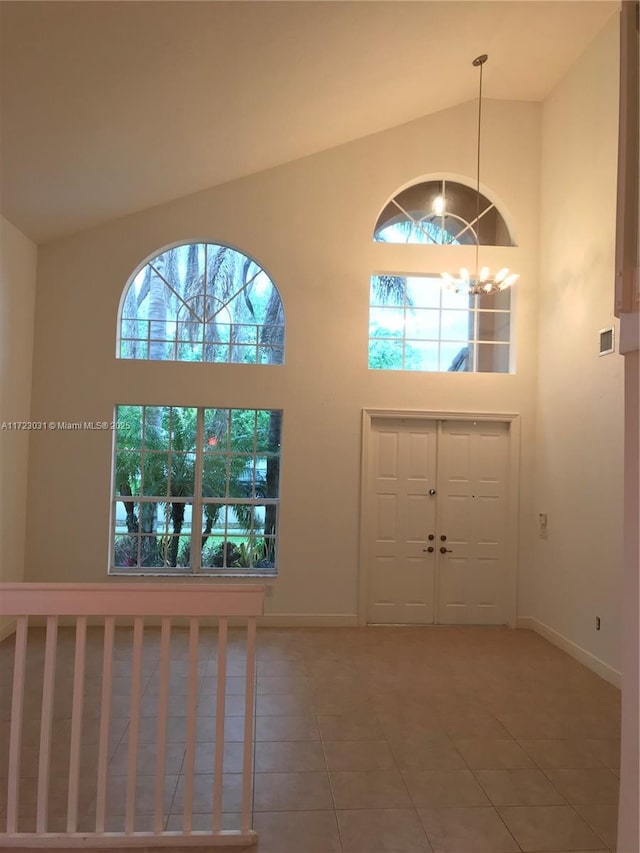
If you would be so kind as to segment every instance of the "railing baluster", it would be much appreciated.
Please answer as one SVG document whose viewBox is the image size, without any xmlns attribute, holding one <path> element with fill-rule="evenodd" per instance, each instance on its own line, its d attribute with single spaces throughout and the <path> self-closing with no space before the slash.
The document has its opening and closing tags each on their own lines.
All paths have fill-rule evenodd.
<svg viewBox="0 0 640 853">
<path fill-rule="evenodd" d="M 187 708 L 186 747 L 183 775 L 185 782 L 183 817 L 183 832 L 192 833 L 193 791 L 194 781 L 195 747 L 198 689 L 198 660 L 199 618 L 190 618 L 189 645 L 188 683 Z"/>
<path fill-rule="evenodd" d="M 117 584 L 44 584 L 0 583 L 0 616 L 17 618 L 13 672 L 5 828 L 0 826 L 0 849 L 15 847 L 86 849 L 109 846 L 142 847 L 178 844 L 215 848 L 217 844 L 244 845 L 256 840 L 256 833 L 250 828 L 254 729 L 256 617 L 262 613 L 264 590 L 256 585 Z M 242 826 L 230 831 L 222 831 L 225 757 L 226 685 L 229 641 L 229 618 L 247 620 L 242 812 Z M 172 618 L 179 616 L 189 618 L 188 671 L 186 699 L 183 826 L 179 833 L 165 831 L 164 801 L 169 743 Z M 193 830 L 197 733 L 201 678 L 198 667 L 200 652 L 200 618 L 216 616 L 218 620 L 217 666 L 215 711 L 208 704 L 205 713 L 215 713 L 215 752 L 213 760 L 212 821 L 205 831 Z M 115 631 L 118 618 L 133 620 L 129 721 L 119 719 L 125 730 L 127 773 L 123 828 L 107 832 L 109 765 L 116 732 L 112 730 L 114 679 Z M 161 619 L 158 704 L 152 710 L 157 717 L 157 731 L 153 732 L 156 751 L 153 826 L 139 832 L 137 827 L 138 759 L 144 679 L 143 660 L 146 632 L 145 617 Z M 58 619 L 75 618 L 74 667 L 71 701 L 68 788 L 61 807 L 66 809 L 63 828 L 48 830 L 53 814 L 48 794 L 54 783 L 65 784 L 65 779 L 52 778 L 57 688 Z M 87 619 L 95 617 L 105 620 L 102 650 L 96 650 L 102 665 L 102 680 L 100 684 L 95 819 L 94 830 L 78 829 L 82 815 L 82 749 L 87 683 L 86 674 L 94 664 Z M 39 694 L 41 688 L 39 748 L 35 830 L 19 832 L 21 751 L 27 690 Z M 46 617 L 43 680 L 30 687 L 27 657 L 30 651 L 28 632 L 30 617 Z"/>
<path fill-rule="evenodd" d="M 133 833 L 135 826 L 135 808 L 137 777 L 137 757 L 140 714 L 141 682 L 141 664 L 144 622 L 143 617 L 137 616 L 134 619 L 132 662 L 131 705 L 129 729 L 128 760 L 125 818 L 125 833 Z"/>
<path fill-rule="evenodd" d="M 241 831 L 248 832 L 251 825 L 252 782 L 253 748 L 253 738 L 255 691 L 255 655 L 256 617 L 249 617 L 247 625 L 246 656 L 245 710 L 243 760 Z"/>
<path fill-rule="evenodd" d="M 74 673 L 70 749 L 68 798 L 67 815 L 67 832 L 75 832 L 77 828 L 80 760 L 83 705 L 87 616 L 78 616 L 76 623 Z"/>
<path fill-rule="evenodd" d="M 23 707 L 28 626 L 28 616 L 17 616 L 14 658 L 9 749 L 8 770 L 7 825 L 7 833 L 15 833 L 17 829 L 17 822 L 19 799 L 20 765 L 23 713 Z"/>
<path fill-rule="evenodd" d="M 171 633 L 171 617 L 163 617 L 161 621 L 161 649 L 160 653 L 158 711 L 157 741 L 156 750 L 156 780 L 154 818 L 154 832 L 159 833 L 164 829 L 164 787 L 166 756 L 167 714 L 169 687 L 170 641 Z"/>
<path fill-rule="evenodd" d="M 57 616 L 47 616 L 46 631 L 43 687 L 40 737 L 37 800 L 36 830 L 39 834 L 46 832 L 48 812 L 48 795 L 54 697 L 55 681 L 57 637 Z"/>
<path fill-rule="evenodd" d="M 109 755 L 110 718 L 111 702 L 112 670 L 115 621 L 113 616 L 106 616 L 104 623 L 101 707 L 96 802 L 96 833 L 103 833 L 105 828 L 106 794 L 107 766 Z"/>
<path fill-rule="evenodd" d="M 228 621 L 226 617 L 221 617 L 219 621 L 218 632 L 218 650 L 216 683 L 217 687 L 216 704 L 216 723 L 213 791 L 213 832 L 219 832 L 221 828 L 224 750 L 225 716 L 226 694 L 227 631 Z"/>
</svg>

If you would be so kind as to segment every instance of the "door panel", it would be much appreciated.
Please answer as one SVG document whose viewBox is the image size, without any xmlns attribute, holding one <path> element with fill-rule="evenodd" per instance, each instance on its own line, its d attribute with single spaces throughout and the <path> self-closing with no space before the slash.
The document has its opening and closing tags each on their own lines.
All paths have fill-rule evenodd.
<svg viewBox="0 0 640 853">
<path fill-rule="evenodd" d="M 370 488 L 368 499 L 370 508 L 369 547 L 368 621 L 376 623 L 432 623 L 434 616 L 434 576 L 435 554 L 424 550 L 435 543 L 428 541 L 428 534 L 435 531 L 435 499 L 427 493 L 436 486 L 436 449 L 437 427 L 433 421 L 374 419 L 372 425 L 372 446 L 369 475 Z"/>
<path fill-rule="evenodd" d="M 372 421 L 372 448 L 369 463 L 369 491 L 367 496 L 369 569 L 368 584 L 368 621 L 378 623 L 506 624 L 509 620 L 511 584 L 507 562 L 507 524 L 509 465 L 509 424 L 499 422 L 445 421 L 379 418 Z M 425 549 L 434 546 L 432 554 Z"/>
<path fill-rule="evenodd" d="M 509 580 L 506 554 L 509 457 L 508 425 L 500 422 L 466 422 L 444 421 L 441 426 L 439 450 L 438 535 L 447 535 L 446 545 L 450 552 L 438 556 L 438 621 L 447 624 L 505 624 L 509 618 Z"/>
</svg>

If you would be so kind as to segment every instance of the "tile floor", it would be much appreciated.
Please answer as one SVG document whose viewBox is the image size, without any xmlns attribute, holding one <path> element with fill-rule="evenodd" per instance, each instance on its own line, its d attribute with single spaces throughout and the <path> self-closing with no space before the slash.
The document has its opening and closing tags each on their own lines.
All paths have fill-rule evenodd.
<svg viewBox="0 0 640 853">
<path fill-rule="evenodd" d="M 391 628 L 260 630 L 258 647 L 255 764 L 254 825 L 259 834 L 257 853 L 549 853 L 615 850 L 618 787 L 620 692 L 532 632 L 496 628 Z M 173 635 L 165 804 L 168 829 L 179 829 L 183 792 L 184 720 L 187 633 L 178 628 Z M 200 647 L 200 681 L 194 829 L 204 828 L 211 796 L 216 672 L 215 631 L 202 629 Z M 117 629 L 108 804 L 111 828 L 121 828 L 124 814 L 130 661 L 128 628 Z M 73 660 L 73 630 L 60 629 L 50 801 L 50 829 L 59 827 L 65 813 L 70 707 Z M 234 825 L 239 798 L 243 701 L 243 647 L 240 633 L 231 632 L 227 681 L 224 808 L 229 825 Z M 138 787 L 139 829 L 149 828 L 153 808 L 155 700 L 158 690 L 159 630 L 145 630 L 144 681 Z M 43 651 L 43 631 L 30 631 L 28 677 L 35 683 L 26 698 L 19 827 L 27 829 L 34 823 L 39 696 Z M 87 828 L 95 811 L 96 713 L 100 691 L 101 631 L 90 628 L 88 642 L 80 808 Z M 0 646 L 0 746 L 0 822 L 6 811 L 6 758 L 13 646 L 9 639 Z"/>
</svg>

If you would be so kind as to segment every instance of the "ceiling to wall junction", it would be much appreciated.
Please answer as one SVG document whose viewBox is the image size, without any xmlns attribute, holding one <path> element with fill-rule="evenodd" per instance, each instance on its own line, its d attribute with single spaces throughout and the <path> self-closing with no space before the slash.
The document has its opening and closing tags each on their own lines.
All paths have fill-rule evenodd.
<svg viewBox="0 0 640 853">
<path fill-rule="evenodd" d="M 2 213 L 34 240 L 42 242 L 337 145 L 476 97 L 477 73 L 470 61 L 484 51 L 491 56 L 485 70 L 485 96 L 495 99 L 542 100 L 619 6 L 618 2 L 518 2 L 445 2 L 389 0 L 382 2 L 253 2 L 0 2 Z"/>
</svg>

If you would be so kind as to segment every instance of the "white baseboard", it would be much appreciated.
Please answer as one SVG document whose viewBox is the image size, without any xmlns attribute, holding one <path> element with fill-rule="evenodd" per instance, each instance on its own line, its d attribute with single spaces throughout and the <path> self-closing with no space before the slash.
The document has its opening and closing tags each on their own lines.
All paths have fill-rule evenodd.
<svg viewBox="0 0 640 853">
<path fill-rule="evenodd" d="M 258 624 L 262 627 L 358 627 L 358 618 L 357 614 L 266 614 L 258 618 Z"/>
<path fill-rule="evenodd" d="M 7 638 L 14 634 L 16 630 L 16 619 L 7 617 L 6 622 L 4 619 L 0 624 L 0 642 L 4 641 Z"/>
<path fill-rule="evenodd" d="M 614 686 L 621 688 L 621 673 L 597 657 L 555 630 L 533 617 L 519 617 L 517 621 L 517 627 L 521 629 L 529 629 L 534 631 L 581 663 Z"/>
</svg>

